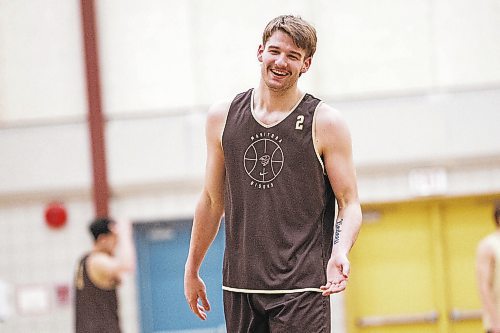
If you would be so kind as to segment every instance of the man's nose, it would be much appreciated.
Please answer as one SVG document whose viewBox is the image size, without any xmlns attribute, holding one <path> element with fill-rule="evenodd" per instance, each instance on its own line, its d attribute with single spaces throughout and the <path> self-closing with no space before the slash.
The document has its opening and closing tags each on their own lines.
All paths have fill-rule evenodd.
<svg viewBox="0 0 500 333">
<path fill-rule="evenodd" d="M 279 55 L 275 61 L 275 64 L 280 67 L 285 67 L 287 66 L 286 57 L 284 55 L 280 55 L 280 57 Z"/>
</svg>

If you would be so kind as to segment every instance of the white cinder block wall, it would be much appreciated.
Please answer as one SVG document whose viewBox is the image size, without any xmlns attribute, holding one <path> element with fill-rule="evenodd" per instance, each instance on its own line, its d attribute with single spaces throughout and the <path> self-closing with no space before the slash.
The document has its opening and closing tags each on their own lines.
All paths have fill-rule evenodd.
<svg viewBox="0 0 500 333">
<path fill-rule="evenodd" d="M 495 0 L 366 1 L 284 0 L 269 2 L 262 0 L 241 3 L 233 1 L 96 0 L 104 110 L 107 118 L 106 136 L 108 172 L 112 195 L 111 211 L 114 215 L 137 220 L 180 218 L 192 216 L 204 172 L 204 117 L 208 105 L 219 99 L 226 99 L 258 82 L 259 65 L 255 57 L 263 27 L 271 17 L 284 13 L 300 14 L 317 26 L 319 40 L 318 49 L 311 69 L 302 79 L 301 86 L 342 110 L 351 128 L 362 202 L 409 200 L 415 196 L 408 182 L 408 173 L 415 168 L 440 167 L 448 173 L 448 186 L 443 196 L 500 193 L 500 111 L 500 4 Z M 15 301 L 15 290 L 29 286 L 40 286 L 50 294 L 50 305 L 45 314 L 21 315 L 15 307 L 10 318 L 0 325 L 1 332 L 70 332 L 72 323 L 72 306 L 59 304 L 55 298 L 54 287 L 70 284 L 76 259 L 91 243 L 85 227 L 93 214 L 91 191 L 91 164 L 86 116 L 86 98 L 79 1 L 58 1 L 0 0 L 0 224 L 0 278 L 12 287 L 11 301 Z M 135 282 L 130 276 L 121 291 L 123 328 L 126 333 L 139 332 Z M 68 208 L 69 220 L 66 227 L 57 231 L 48 229 L 43 222 L 44 205 L 53 200 L 62 200 Z M 336 332 L 344 332 L 341 310 L 334 313 Z M 337 309 L 342 306 L 342 296 L 335 299 Z"/>
</svg>

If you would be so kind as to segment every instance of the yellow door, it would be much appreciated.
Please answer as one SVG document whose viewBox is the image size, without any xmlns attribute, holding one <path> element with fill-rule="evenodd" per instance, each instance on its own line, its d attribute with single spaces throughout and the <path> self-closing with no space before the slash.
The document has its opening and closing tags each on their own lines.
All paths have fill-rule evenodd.
<svg viewBox="0 0 500 333">
<path fill-rule="evenodd" d="M 436 323 L 438 313 L 433 286 L 433 260 L 432 221 L 429 211 L 424 204 L 401 204 L 375 208 L 375 212 L 380 215 L 365 223 L 350 256 L 352 264 L 351 278 L 346 296 L 348 328 L 349 332 L 376 333 L 393 333 L 406 332 L 411 333 L 440 332 Z"/>
<path fill-rule="evenodd" d="M 351 253 L 352 271 L 348 288 L 346 292 L 348 333 L 387 333 L 414 332 L 457 333 L 482 332 L 475 272 L 475 253 L 479 240 L 494 230 L 492 198 L 470 198 L 443 201 L 404 203 L 364 207 L 365 220 L 357 242 Z"/>
<path fill-rule="evenodd" d="M 471 199 L 452 202 L 443 204 L 442 209 L 444 224 L 444 244 L 445 262 L 448 282 L 448 296 L 450 327 L 450 333 L 482 332 L 482 324 L 480 318 L 480 303 L 477 290 L 475 270 L 475 260 L 476 248 L 479 240 L 494 230 L 493 207 L 490 201 L 479 199 Z"/>
</svg>

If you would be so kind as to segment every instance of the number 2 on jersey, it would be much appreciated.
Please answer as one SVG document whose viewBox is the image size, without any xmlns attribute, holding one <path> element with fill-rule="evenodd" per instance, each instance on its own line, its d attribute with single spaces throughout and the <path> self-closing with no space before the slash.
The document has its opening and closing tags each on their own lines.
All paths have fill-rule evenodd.
<svg viewBox="0 0 500 333">
<path fill-rule="evenodd" d="M 304 116 L 302 115 L 298 115 L 297 118 L 296 126 L 295 129 L 302 130 L 303 128 Z"/>
</svg>

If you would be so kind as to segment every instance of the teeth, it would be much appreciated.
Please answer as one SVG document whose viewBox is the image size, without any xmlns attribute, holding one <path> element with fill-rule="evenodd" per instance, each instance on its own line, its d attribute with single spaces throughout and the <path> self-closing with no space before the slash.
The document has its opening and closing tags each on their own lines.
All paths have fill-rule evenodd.
<svg viewBox="0 0 500 333">
<path fill-rule="evenodd" d="M 287 74 L 287 72 L 273 69 L 274 70 L 271 70 L 273 73 L 279 76 L 286 76 Z"/>
</svg>

